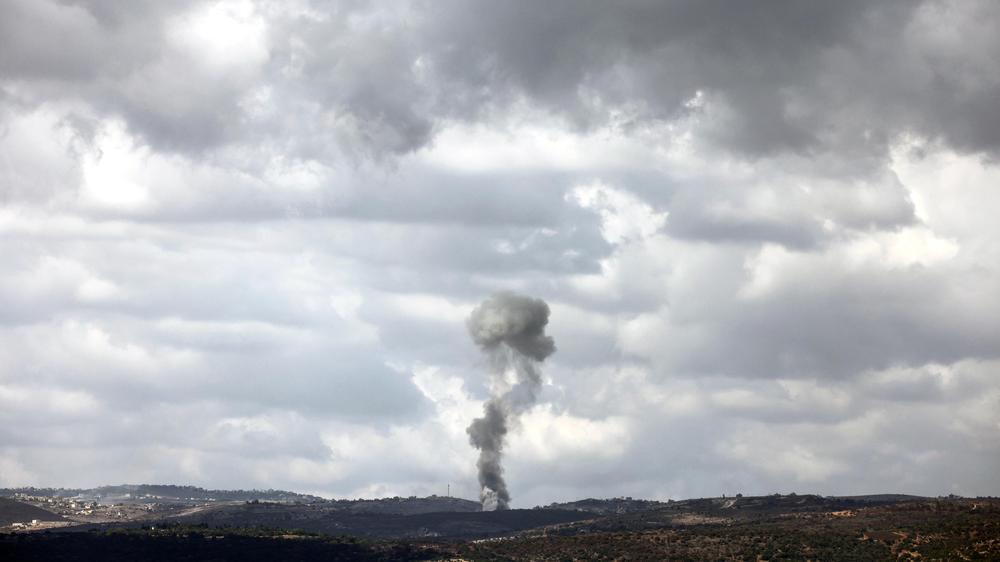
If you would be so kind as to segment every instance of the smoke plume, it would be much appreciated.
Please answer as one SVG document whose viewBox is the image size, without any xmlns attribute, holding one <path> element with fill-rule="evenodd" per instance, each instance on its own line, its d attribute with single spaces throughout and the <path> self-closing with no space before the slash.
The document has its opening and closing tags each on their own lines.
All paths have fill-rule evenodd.
<svg viewBox="0 0 1000 562">
<path fill-rule="evenodd" d="M 474 420 L 467 429 L 471 442 L 480 452 L 477 464 L 483 510 L 507 509 L 511 500 L 503 477 L 502 452 L 509 422 L 533 404 L 541 385 L 540 363 L 555 351 L 554 339 L 544 333 L 550 312 L 547 304 L 539 299 L 504 292 L 492 296 L 479 305 L 472 313 L 467 322 L 470 335 L 486 356 L 491 378 L 491 396 L 484 406 L 484 415 Z"/>
</svg>

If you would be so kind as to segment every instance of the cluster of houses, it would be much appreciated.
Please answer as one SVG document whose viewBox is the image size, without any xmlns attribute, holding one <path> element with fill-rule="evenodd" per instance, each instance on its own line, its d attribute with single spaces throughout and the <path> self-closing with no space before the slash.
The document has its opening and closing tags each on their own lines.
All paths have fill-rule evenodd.
<svg viewBox="0 0 1000 562">
<path fill-rule="evenodd" d="M 91 501 L 75 498 L 36 496 L 20 493 L 14 495 L 17 500 L 34 505 L 61 515 L 91 515 L 98 509 L 99 505 L 96 501 Z"/>
</svg>

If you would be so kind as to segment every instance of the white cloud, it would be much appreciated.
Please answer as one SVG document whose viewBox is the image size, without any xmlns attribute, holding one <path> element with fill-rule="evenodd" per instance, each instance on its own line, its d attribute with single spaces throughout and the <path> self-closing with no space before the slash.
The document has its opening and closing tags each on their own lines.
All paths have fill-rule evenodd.
<svg viewBox="0 0 1000 562">
<path fill-rule="evenodd" d="M 602 222 L 602 234 L 609 243 L 620 244 L 636 240 L 643 240 L 656 234 L 666 222 L 667 212 L 657 212 L 648 205 L 630 193 L 612 188 L 599 183 L 575 187 L 567 197 L 583 207 L 599 214 Z"/>
<path fill-rule="evenodd" d="M 265 21 L 258 15 L 251 1 L 216 1 L 197 6 L 188 13 L 176 17 L 174 21 L 167 24 L 167 39 L 185 52 L 193 63 L 206 65 L 215 72 L 248 67 L 252 69 L 262 64 L 267 60 L 269 48 Z"/>
<path fill-rule="evenodd" d="M 752 16 L 735 7 L 722 19 L 656 7 L 576 5 L 571 27 L 560 8 L 523 10 L 508 2 L 320 6 L 249 1 L 103 5 L 39 1 L 5 3 L 0 20 L 0 371 L 2 483 L 64 486 L 160 480 L 223 487 L 285 487 L 333 496 L 442 493 L 448 482 L 460 495 L 475 497 L 474 453 L 464 429 L 480 412 L 486 377 L 464 325 L 471 308 L 491 291 L 516 290 L 546 298 L 558 351 L 546 364 L 540 402 L 511 434 L 507 467 L 516 506 L 596 495 L 673 496 L 784 491 L 996 494 L 1000 336 L 1000 235 L 996 120 L 997 10 L 985 3 L 942 9 L 924 1 L 889 12 L 879 5 L 816 3 L 773 17 L 754 7 L 762 26 L 728 25 Z"/>
</svg>

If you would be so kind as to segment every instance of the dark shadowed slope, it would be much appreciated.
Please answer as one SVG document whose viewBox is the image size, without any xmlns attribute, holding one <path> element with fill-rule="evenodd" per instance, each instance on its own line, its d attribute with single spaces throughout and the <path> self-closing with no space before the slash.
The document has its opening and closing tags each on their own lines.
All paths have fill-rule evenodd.
<svg viewBox="0 0 1000 562">
<path fill-rule="evenodd" d="M 0 498 L 0 526 L 8 526 L 14 523 L 26 523 L 33 520 L 44 521 L 66 521 L 63 517 L 40 508 L 7 498 Z"/>
<path fill-rule="evenodd" d="M 347 535 L 378 538 L 408 538 L 425 537 L 476 538 L 503 535 L 544 526 L 578 521 L 591 518 L 593 514 L 575 511 L 553 510 L 507 510 L 487 512 L 444 512 L 411 514 L 362 512 L 335 510 L 326 505 L 308 505 L 253 503 L 243 504 L 215 505 L 181 516 L 168 519 L 168 521 L 190 525 L 204 524 L 214 527 L 262 527 L 291 529 L 335 535 Z"/>
<path fill-rule="evenodd" d="M 180 528 L 163 531 L 138 529 L 129 531 L 80 533 L 40 533 L 0 536 L 0 561 L 86 561 L 99 560 L 103 562 L 166 561 L 212 561 L 255 562 L 322 560 L 326 562 L 378 562 L 432 560 L 441 559 L 441 552 L 432 545 L 417 545 L 364 542 L 353 539 L 284 534 L 253 533 L 230 530 L 225 532 L 194 528 Z"/>
</svg>

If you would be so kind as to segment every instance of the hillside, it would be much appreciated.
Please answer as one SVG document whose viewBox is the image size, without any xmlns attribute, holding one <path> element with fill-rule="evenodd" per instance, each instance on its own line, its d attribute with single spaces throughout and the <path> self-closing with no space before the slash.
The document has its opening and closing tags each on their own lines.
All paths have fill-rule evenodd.
<svg viewBox="0 0 1000 562">
<path fill-rule="evenodd" d="M 445 497 L 433 495 L 428 497 L 397 497 L 366 500 L 362 499 L 354 500 L 332 500 L 327 503 L 334 509 L 359 513 L 373 513 L 411 515 L 440 512 L 481 512 L 481 503 L 454 497 Z"/>
<path fill-rule="evenodd" d="M 9 526 L 15 523 L 27 523 L 33 520 L 44 521 L 66 521 L 63 517 L 37 507 L 17 501 L 12 499 L 0 497 L 0 527 L 4 527 Z"/>
<path fill-rule="evenodd" d="M 215 504 L 181 517 L 146 525 L 137 522 L 16 535 L 0 535 L 0 560 L 192 560 L 463 560 L 469 561 L 674 560 L 1000 560 L 1000 500 L 951 498 L 894 502 L 808 496 L 767 496 L 752 498 L 709 498 L 672 502 L 666 507 L 604 516 L 586 512 L 545 509 L 407 515 L 351 512 L 316 505 L 263 503 Z M 615 504 L 614 500 L 582 500 L 584 507 L 604 509 Z M 850 501 L 854 508 L 829 510 Z"/>
<path fill-rule="evenodd" d="M 540 532 L 526 533 L 501 541 L 476 541 L 459 545 L 454 556 L 467 560 L 522 560 L 529 561 L 596 560 L 868 560 L 1000 560 L 1000 501 L 993 499 L 952 499 L 897 502 L 857 502 L 856 508 L 834 511 L 802 509 L 811 500 L 807 499 L 791 511 L 782 511 L 787 503 L 758 503 L 754 509 L 732 517 L 719 517 L 719 506 L 707 512 L 667 513 L 656 511 L 568 524 Z M 712 501 L 695 500 L 688 505 L 707 507 Z"/>
<path fill-rule="evenodd" d="M 559 510 L 514 510 L 487 512 L 479 511 L 448 511 L 406 514 L 398 513 L 337 509 L 328 504 L 243 503 L 206 506 L 164 520 L 168 522 L 186 525 L 206 525 L 210 527 L 260 527 L 289 529 L 327 534 L 390 539 L 426 537 L 459 538 L 476 538 L 500 536 L 545 526 L 576 522 L 593 516 L 584 512 Z"/>
<path fill-rule="evenodd" d="M 627 513 L 650 510 L 668 506 L 667 502 L 647 500 L 628 498 L 599 499 L 589 498 L 570 502 L 554 503 L 547 505 L 542 509 L 553 509 L 577 511 L 583 511 L 596 514 L 603 515 Z"/>
</svg>

